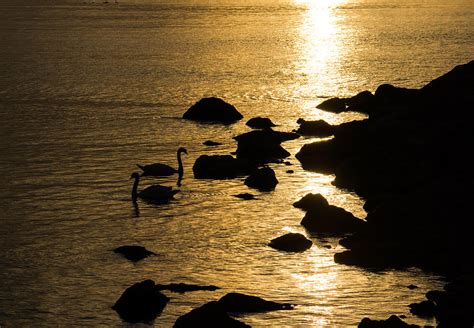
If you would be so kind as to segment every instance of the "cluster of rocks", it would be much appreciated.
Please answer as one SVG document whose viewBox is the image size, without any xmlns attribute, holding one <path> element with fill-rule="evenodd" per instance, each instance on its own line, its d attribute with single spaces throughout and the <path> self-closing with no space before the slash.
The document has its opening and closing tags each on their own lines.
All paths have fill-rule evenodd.
<svg viewBox="0 0 474 328">
<path fill-rule="evenodd" d="M 385 84 L 380 86 L 374 94 L 366 91 L 351 98 L 336 98 L 325 101 L 317 107 L 336 112 L 355 110 L 369 114 L 369 119 L 342 124 L 336 128 L 332 139 L 305 145 L 296 156 L 305 169 L 334 174 L 336 186 L 354 191 L 367 200 L 365 207 L 368 213 L 366 223 L 354 230 L 354 234 L 341 240 L 340 244 L 349 250 L 335 255 L 335 262 L 374 268 L 395 268 L 418 267 L 442 273 L 451 279 L 463 274 L 472 275 L 474 267 L 471 258 L 474 247 L 471 201 L 474 188 L 472 169 L 474 163 L 469 152 L 473 145 L 474 135 L 471 125 L 473 113 L 471 109 L 474 102 L 474 60 L 464 65 L 460 65 L 420 89 L 407 89 Z M 437 309 L 443 313 L 443 306 L 430 299 L 434 304 L 428 302 L 412 307 L 412 311 L 424 313 Z M 451 322 L 452 315 L 437 314 L 440 325 L 456 326 L 457 319 Z M 472 299 L 464 299 L 458 295 L 467 305 L 461 306 L 461 312 L 474 308 Z M 474 324 L 471 317 L 469 325 Z"/>
</svg>

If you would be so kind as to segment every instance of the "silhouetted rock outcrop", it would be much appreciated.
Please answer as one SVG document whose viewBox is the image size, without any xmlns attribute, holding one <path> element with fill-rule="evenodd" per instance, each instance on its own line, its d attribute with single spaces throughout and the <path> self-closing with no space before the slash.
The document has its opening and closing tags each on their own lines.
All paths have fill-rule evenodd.
<svg viewBox="0 0 474 328">
<path fill-rule="evenodd" d="M 229 316 L 223 305 L 216 301 L 212 301 L 198 308 L 194 309 L 188 313 L 179 317 L 176 321 L 173 327 L 178 328 L 212 327 L 246 328 L 250 326 Z"/>
<path fill-rule="evenodd" d="M 208 140 L 204 142 L 203 141 L 203 145 L 208 146 L 215 146 L 222 145 L 222 143 L 217 142 L 210 140 Z"/>
<path fill-rule="evenodd" d="M 265 300 L 259 297 L 244 294 L 240 293 L 228 293 L 217 302 L 228 312 L 235 313 L 245 313 L 262 312 L 280 310 L 290 310 L 294 308 L 293 304 L 285 303 L 279 303 Z"/>
<path fill-rule="evenodd" d="M 364 318 L 359 324 L 358 327 L 361 328 L 415 328 L 419 327 L 418 325 L 414 325 L 408 324 L 395 315 L 391 315 L 388 319 L 384 320 L 372 320 L 368 318 Z"/>
<path fill-rule="evenodd" d="M 297 233 L 288 233 L 284 235 L 271 240 L 268 246 L 280 250 L 290 252 L 302 252 L 310 248 L 311 248 L 312 244 L 311 240 L 307 239 L 304 235 Z"/>
<path fill-rule="evenodd" d="M 237 194 L 233 196 L 244 200 L 252 200 L 257 198 L 252 194 L 248 193 L 239 193 L 241 194 Z"/>
<path fill-rule="evenodd" d="M 159 292 L 155 285 L 154 281 L 150 280 L 146 280 L 135 284 L 125 290 L 124 292 L 112 307 L 120 316 L 125 321 L 134 323 L 141 322 L 147 323 L 153 321 L 162 312 L 169 300 L 169 298 Z"/>
<path fill-rule="evenodd" d="M 309 194 L 293 204 L 295 207 L 303 209 L 307 212 L 300 224 L 311 232 L 318 233 L 325 233 L 338 234 L 351 233 L 359 230 L 364 226 L 365 222 L 357 218 L 351 213 L 341 208 L 329 204 L 323 196 L 319 194 Z"/>
<path fill-rule="evenodd" d="M 274 189 L 278 183 L 274 170 L 268 167 L 264 167 L 254 171 L 251 175 L 246 178 L 244 183 L 249 187 L 257 189 L 261 191 L 270 191 Z"/>
<path fill-rule="evenodd" d="M 230 104 L 219 98 L 212 97 L 208 98 L 203 98 L 193 105 L 184 113 L 183 118 L 189 120 L 209 122 L 214 122 L 226 124 L 230 124 L 243 118 L 243 117 L 237 110 L 234 106 Z"/>
<path fill-rule="evenodd" d="M 121 246 L 115 249 L 114 248 L 114 252 L 120 254 L 129 260 L 136 262 L 142 260 L 142 259 L 152 255 L 156 255 L 155 253 L 148 250 L 146 248 L 142 246 L 130 245 L 124 245 L 126 246 Z"/>
<path fill-rule="evenodd" d="M 268 129 L 276 126 L 269 118 L 259 117 L 254 117 L 256 118 L 251 118 L 250 120 L 246 122 L 246 125 L 254 129 Z"/>
<path fill-rule="evenodd" d="M 172 283 L 170 284 L 165 284 L 167 285 L 160 284 L 156 284 L 155 288 L 158 290 L 168 290 L 173 292 L 182 293 L 196 291 L 214 291 L 221 288 L 216 286 L 212 285 L 203 286 L 183 283 Z"/>
<path fill-rule="evenodd" d="M 335 131 L 335 127 L 323 120 L 311 121 L 307 121 L 303 119 L 298 119 L 297 123 L 300 125 L 298 129 L 295 132 L 302 135 L 307 136 L 325 137 L 333 135 L 334 131 Z"/>
<path fill-rule="evenodd" d="M 244 159 L 237 159 L 229 155 L 202 155 L 194 162 L 193 169 L 194 177 L 200 179 L 227 179 L 247 175 L 255 170 L 255 165 Z"/>
<path fill-rule="evenodd" d="M 417 303 L 413 303 L 409 305 L 410 309 L 410 312 L 415 315 L 422 317 L 431 317 L 435 316 L 436 312 L 436 307 L 435 303 L 429 300 L 428 300 Z"/>
<path fill-rule="evenodd" d="M 346 110 L 346 103 L 345 99 L 336 97 L 335 98 L 331 98 L 324 101 L 318 105 L 316 107 L 323 110 L 331 112 L 338 113 L 342 112 Z"/>
<path fill-rule="evenodd" d="M 238 143 L 236 154 L 237 154 L 237 158 L 244 158 L 259 163 L 265 163 L 279 161 L 283 158 L 290 156 L 290 153 L 283 148 L 280 144 L 285 141 L 292 140 L 300 137 L 297 133 L 274 131 L 270 129 L 258 130 L 252 131 L 233 137 Z"/>
</svg>

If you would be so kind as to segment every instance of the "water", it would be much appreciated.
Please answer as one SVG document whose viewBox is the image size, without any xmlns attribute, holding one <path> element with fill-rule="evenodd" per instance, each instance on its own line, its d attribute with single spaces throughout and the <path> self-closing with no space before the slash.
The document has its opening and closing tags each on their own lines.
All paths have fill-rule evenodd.
<svg viewBox="0 0 474 328">
<path fill-rule="evenodd" d="M 410 316 L 407 304 L 422 300 L 424 292 L 444 285 L 440 277 L 417 270 L 374 272 L 334 264 L 333 254 L 341 249 L 335 238 L 313 238 L 313 249 L 301 254 L 286 254 L 270 249 L 265 243 L 287 231 L 304 232 L 299 223 L 304 214 L 290 205 L 308 192 L 321 193 L 333 204 L 344 207 L 363 219 L 363 199 L 348 191 L 336 188 L 329 183 L 335 177 L 303 171 L 294 156 L 304 143 L 315 141 L 307 137 L 286 143 L 293 166 L 273 165 L 280 183 L 273 193 L 256 193 L 259 200 L 246 202 L 231 196 L 248 190 L 241 179 L 219 181 L 194 179 L 190 168 L 200 154 L 226 154 L 236 150 L 232 137 L 247 130 L 245 120 L 258 115 L 270 117 L 283 131 L 295 128 L 298 117 L 339 123 L 364 117 L 356 114 L 331 115 L 313 108 L 326 97 L 351 95 L 387 82 L 407 87 L 419 87 L 456 65 L 470 60 L 474 50 L 474 4 L 471 0 L 439 1 L 354 0 L 288 1 L 122 1 L 118 4 L 26 0 L 0 4 L 0 173 L 3 179 L 0 189 L 0 326 L 123 326 L 116 313 L 109 308 L 127 286 L 150 277 L 159 283 L 180 282 L 218 285 L 223 288 L 216 292 L 196 292 L 183 295 L 168 293 L 173 299 L 153 325 L 169 328 L 180 314 L 234 290 L 299 305 L 294 310 L 244 316 L 239 319 L 256 327 L 354 326 L 365 316 L 382 319 L 392 314 L 405 314 L 412 323 L 434 323 Z M 186 146 L 190 154 L 184 158 L 185 178 L 174 203 L 156 206 L 140 202 L 135 207 L 130 200 L 130 174 L 137 169 L 135 165 L 159 161 L 176 165 L 175 154 L 177 147 Z M 228 127 L 190 123 L 179 119 L 187 108 L 203 96 L 218 96 L 235 105 L 246 119 Z M 110 251 L 123 244 L 140 244 L 159 254 L 134 265 Z M 201 143 L 210 138 L 224 145 L 209 149 Z M 158 182 L 174 186 L 176 178 L 165 178 Z M 143 179 L 141 187 L 157 182 L 152 179 Z M 415 284 L 421 288 L 411 291 L 405 286 Z"/>
</svg>

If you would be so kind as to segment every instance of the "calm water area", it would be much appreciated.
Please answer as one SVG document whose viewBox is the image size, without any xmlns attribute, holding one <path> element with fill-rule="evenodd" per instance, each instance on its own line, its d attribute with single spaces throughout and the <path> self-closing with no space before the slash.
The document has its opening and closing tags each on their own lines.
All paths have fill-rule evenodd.
<svg viewBox="0 0 474 328">
<path fill-rule="evenodd" d="M 474 53 L 474 0 L 373 0 L 141 1 L 103 1 L 4 0 L 0 2 L 0 277 L 0 327 L 76 326 L 126 326 L 111 307 L 127 286 L 147 278 L 159 283 L 181 282 L 221 286 L 217 292 L 165 293 L 173 299 L 152 325 L 170 328 L 178 316 L 234 290 L 296 305 L 295 310 L 246 315 L 238 318 L 255 327 L 354 327 L 365 316 L 382 320 L 393 314 L 405 314 L 409 323 L 436 324 L 410 315 L 407 304 L 423 300 L 425 291 L 443 286 L 442 277 L 418 270 L 375 272 L 334 264 L 333 254 L 342 250 L 337 238 L 311 236 L 314 246 L 304 253 L 288 254 L 268 248 L 268 241 L 290 230 L 307 234 L 299 224 L 304 214 L 291 204 L 309 192 L 323 194 L 330 202 L 364 218 L 363 199 L 349 191 L 332 186 L 333 176 L 304 171 L 294 156 L 301 146 L 316 139 L 302 138 L 282 144 L 291 154 L 291 166 L 272 164 L 280 183 L 273 192 L 261 193 L 247 188 L 241 180 L 194 180 L 191 165 L 202 154 L 229 154 L 237 148 L 233 137 L 250 129 L 244 123 L 253 116 L 269 116 L 282 132 L 297 128 L 297 118 L 322 119 L 334 124 L 365 118 L 363 114 L 349 113 L 337 115 L 317 110 L 315 106 L 327 97 L 352 95 L 387 82 L 403 87 L 420 87 L 455 66 L 471 60 Z M 185 146 L 189 154 L 184 156 L 184 180 L 175 201 L 165 205 L 152 205 L 139 201 L 136 206 L 130 201 L 131 173 L 139 169 L 135 165 L 162 162 L 176 166 L 176 149 Z M 218 96 L 235 105 L 245 119 L 230 126 L 198 124 L 180 119 L 187 108 L 204 96 Z M 112 252 L 117 246 L 139 244 L 159 254 L 134 264 Z M 140 188 L 157 183 L 176 187 L 176 177 L 160 179 L 142 179 Z M 245 202 L 231 195 L 251 191 L 259 199 Z M 202 144 L 206 139 L 221 142 L 222 146 L 207 147 Z M 420 289 L 408 290 L 408 284 L 416 284 Z"/>
</svg>

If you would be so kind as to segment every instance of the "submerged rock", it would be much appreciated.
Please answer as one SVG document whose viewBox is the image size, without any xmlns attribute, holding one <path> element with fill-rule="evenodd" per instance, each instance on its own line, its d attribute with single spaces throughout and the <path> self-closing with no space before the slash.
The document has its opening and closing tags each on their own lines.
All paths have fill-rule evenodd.
<svg viewBox="0 0 474 328">
<path fill-rule="evenodd" d="M 311 240 L 307 239 L 304 235 L 297 233 L 288 233 L 284 235 L 271 240 L 268 246 L 280 250 L 290 252 L 302 252 L 310 248 L 311 248 L 312 244 Z"/>
<path fill-rule="evenodd" d="M 233 196 L 244 200 L 253 200 L 257 198 L 252 194 L 248 193 L 241 193 Z"/>
<path fill-rule="evenodd" d="M 293 205 L 294 207 L 299 208 L 305 211 L 309 211 L 312 210 L 316 211 L 319 210 L 323 210 L 330 206 L 327 200 L 320 194 L 315 194 L 309 193 L 303 197 L 298 201 L 294 202 Z"/>
<path fill-rule="evenodd" d="M 213 327 L 244 328 L 249 327 L 250 326 L 229 316 L 223 305 L 216 301 L 212 301 L 197 308 L 184 315 L 180 316 L 176 321 L 173 327 L 178 328 Z"/>
<path fill-rule="evenodd" d="M 246 178 L 244 183 L 249 187 L 257 189 L 260 191 L 270 191 L 274 189 L 278 183 L 274 170 L 268 167 L 264 167 L 259 169 Z"/>
<path fill-rule="evenodd" d="M 194 162 L 193 169 L 194 177 L 198 179 L 228 179 L 249 174 L 255 170 L 255 165 L 244 159 L 237 159 L 229 155 L 202 155 Z"/>
<path fill-rule="evenodd" d="M 155 288 L 158 290 L 168 290 L 173 292 L 182 293 L 196 291 L 214 291 L 221 288 L 216 286 L 212 285 L 203 286 L 183 283 L 170 283 L 172 284 L 167 284 L 165 285 L 161 284 L 157 284 Z"/>
<path fill-rule="evenodd" d="M 209 140 L 208 140 L 204 142 L 203 141 L 203 145 L 208 146 L 215 146 L 222 145 L 222 143 L 217 142 Z"/>
<path fill-rule="evenodd" d="M 124 292 L 112 307 L 120 316 L 124 321 L 134 323 L 142 322 L 147 323 L 153 321 L 162 311 L 170 299 L 158 291 L 153 280 L 146 280 L 135 284 L 125 290 Z"/>
<path fill-rule="evenodd" d="M 130 261 L 136 262 L 141 260 L 147 257 L 152 255 L 156 255 L 155 253 L 148 250 L 144 247 L 143 246 L 129 245 L 124 245 L 114 249 L 114 252 L 120 254 Z"/>
<path fill-rule="evenodd" d="M 259 117 L 254 117 L 256 118 L 252 118 L 248 121 L 247 121 L 246 125 L 254 129 L 268 129 L 276 126 L 269 118 Z"/>
<path fill-rule="evenodd" d="M 189 120 L 209 122 L 216 122 L 226 124 L 230 124 L 235 122 L 243 118 L 243 117 L 237 110 L 234 106 L 230 104 L 219 98 L 211 97 L 209 98 L 203 98 L 193 105 L 184 113 L 183 118 Z"/>
<path fill-rule="evenodd" d="M 222 306 L 225 311 L 233 313 L 243 313 L 262 312 L 280 310 L 290 310 L 294 308 L 294 306 L 288 303 L 279 303 L 265 300 L 259 297 L 238 293 L 228 293 L 217 302 Z"/>
<path fill-rule="evenodd" d="M 419 327 L 418 325 L 414 325 L 408 324 L 395 315 L 391 315 L 388 319 L 384 320 L 372 320 L 368 318 L 364 318 L 359 324 L 358 327 L 361 328 L 415 328 Z"/>
</svg>

